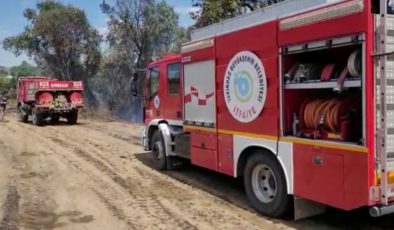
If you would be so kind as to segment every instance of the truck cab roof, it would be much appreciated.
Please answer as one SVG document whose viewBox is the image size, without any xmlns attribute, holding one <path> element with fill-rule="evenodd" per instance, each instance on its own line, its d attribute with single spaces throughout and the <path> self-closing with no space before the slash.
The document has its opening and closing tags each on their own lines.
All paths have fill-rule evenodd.
<svg viewBox="0 0 394 230">
<path fill-rule="evenodd" d="M 148 68 L 152 66 L 158 65 L 162 63 L 174 61 L 179 60 L 177 59 L 181 60 L 182 56 L 178 54 L 168 54 L 162 58 L 151 63 L 150 63 Z"/>
<path fill-rule="evenodd" d="M 19 78 L 20 82 L 22 80 L 56 80 L 58 79 L 47 76 L 26 76 L 25 77 L 21 77 Z"/>
</svg>

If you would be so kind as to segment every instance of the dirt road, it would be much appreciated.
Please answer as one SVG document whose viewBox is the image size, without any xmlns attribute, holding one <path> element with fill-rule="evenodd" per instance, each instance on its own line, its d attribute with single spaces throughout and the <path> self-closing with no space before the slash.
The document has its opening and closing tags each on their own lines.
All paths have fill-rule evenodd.
<svg viewBox="0 0 394 230">
<path fill-rule="evenodd" d="M 273 220 L 261 216 L 250 209 L 244 195 L 241 182 L 200 168 L 192 167 L 176 171 L 160 172 L 154 170 L 149 161 L 149 154 L 144 152 L 139 145 L 140 126 L 117 122 L 103 122 L 83 120 L 73 127 L 62 123 L 40 127 L 17 122 L 14 114 L 7 114 L 5 123 L 0 123 L 0 223 L 0 229 L 172 229 L 337 229 L 394 229 L 393 216 L 376 219 L 369 218 L 363 211 L 346 213 L 333 210 L 321 216 L 297 222 L 289 220 Z"/>
</svg>

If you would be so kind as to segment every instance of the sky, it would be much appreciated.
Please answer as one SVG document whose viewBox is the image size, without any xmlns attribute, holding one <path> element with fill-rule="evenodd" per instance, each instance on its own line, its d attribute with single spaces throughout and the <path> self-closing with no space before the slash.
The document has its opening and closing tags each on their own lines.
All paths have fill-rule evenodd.
<svg viewBox="0 0 394 230">
<path fill-rule="evenodd" d="M 0 41 L 7 37 L 19 34 L 27 24 L 27 20 L 23 16 L 24 9 L 29 8 L 34 8 L 36 3 L 40 0 L 0 0 Z M 57 0 L 66 4 L 71 4 L 84 10 L 91 24 L 97 28 L 101 33 L 105 32 L 106 26 L 106 16 L 101 13 L 99 5 L 103 0 Z M 183 26 L 190 26 L 193 22 L 188 13 L 193 10 L 192 5 L 192 0 L 166 0 L 175 10 L 179 16 L 179 24 Z M 30 63 L 34 63 L 24 55 L 17 57 L 12 53 L 3 50 L 2 45 L 0 45 L 0 66 L 6 66 L 8 67 L 20 64 L 24 59 Z M 105 0 L 108 4 L 116 0 Z"/>
</svg>

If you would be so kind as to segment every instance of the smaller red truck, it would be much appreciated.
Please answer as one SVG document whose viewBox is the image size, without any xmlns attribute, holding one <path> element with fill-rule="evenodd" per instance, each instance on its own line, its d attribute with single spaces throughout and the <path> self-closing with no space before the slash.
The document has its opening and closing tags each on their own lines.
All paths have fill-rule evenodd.
<svg viewBox="0 0 394 230">
<path fill-rule="evenodd" d="M 42 125 L 45 119 L 50 118 L 51 122 L 58 122 L 61 116 L 62 117 L 66 118 L 68 124 L 76 124 L 77 122 L 79 109 L 83 108 L 84 104 L 83 97 L 83 92 L 84 86 L 82 81 L 67 81 L 55 79 L 49 77 L 35 76 L 31 76 L 19 78 L 17 87 L 18 117 L 21 122 L 28 122 L 29 115 L 31 115 L 33 124 L 38 126 Z"/>
</svg>

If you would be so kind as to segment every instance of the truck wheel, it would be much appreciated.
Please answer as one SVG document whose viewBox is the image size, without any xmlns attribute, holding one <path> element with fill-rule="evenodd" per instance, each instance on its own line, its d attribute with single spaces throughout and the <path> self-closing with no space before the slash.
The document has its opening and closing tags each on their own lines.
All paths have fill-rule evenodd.
<svg viewBox="0 0 394 230">
<path fill-rule="evenodd" d="M 244 185 L 247 196 L 251 204 L 256 210 L 264 215 L 275 218 L 282 217 L 287 214 L 291 207 L 292 202 L 291 197 L 287 193 L 286 179 L 282 169 L 278 161 L 273 155 L 270 154 L 254 153 L 247 161 L 244 172 Z"/>
<path fill-rule="evenodd" d="M 69 124 L 76 124 L 78 119 L 78 111 L 76 110 L 71 111 L 70 113 L 68 113 L 66 117 L 68 125 Z"/>
<path fill-rule="evenodd" d="M 28 115 L 24 113 L 22 108 L 20 106 L 18 109 L 18 118 L 20 122 L 27 123 L 28 119 Z"/>
<path fill-rule="evenodd" d="M 43 115 L 38 111 L 34 109 L 32 113 L 32 120 L 33 124 L 37 126 L 41 126 L 43 122 Z"/>
<path fill-rule="evenodd" d="M 55 124 L 59 122 L 60 116 L 59 114 L 52 114 L 51 117 L 51 123 L 54 124 Z"/>
<path fill-rule="evenodd" d="M 159 130 L 156 130 L 152 137 L 151 146 L 152 156 L 153 162 L 156 168 L 157 168 L 160 170 L 166 170 L 167 168 L 167 156 L 166 156 L 164 140 Z"/>
</svg>

